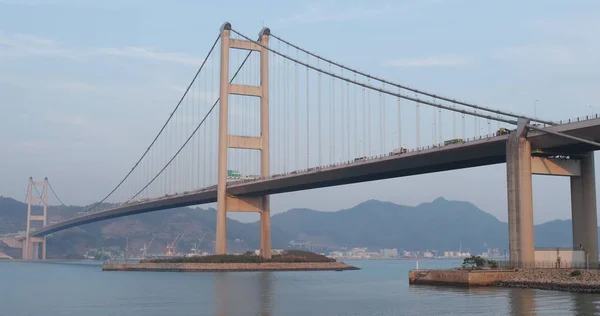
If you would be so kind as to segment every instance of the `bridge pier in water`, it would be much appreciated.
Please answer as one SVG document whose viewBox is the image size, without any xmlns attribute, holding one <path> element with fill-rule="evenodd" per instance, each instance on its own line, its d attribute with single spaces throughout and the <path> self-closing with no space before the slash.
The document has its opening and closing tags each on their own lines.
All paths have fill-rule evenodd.
<svg viewBox="0 0 600 316">
<path fill-rule="evenodd" d="M 511 264 L 518 267 L 522 267 L 533 264 L 535 260 L 533 212 L 532 174 L 544 175 L 569 176 L 571 184 L 571 198 L 573 229 L 573 249 L 583 248 L 589 256 L 589 267 L 598 267 L 598 242 L 594 156 L 594 152 L 588 152 L 580 160 L 558 160 L 532 156 L 531 142 L 527 138 L 527 129 L 525 125 L 530 122 L 520 119 L 517 130 L 510 134 L 507 144 L 506 158 L 507 178 L 508 204 L 509 239 L 509 251 Z"/>
<path fill-rule="evenodd" d="M 578 176 L 571 176 L 570 180 L 571 192 L 571 203 L 573 238 L 573 244 L 575 248 L 582 247 L 589 256 L 589 266 L 598 267 L 598 247 L 597 216 L 594 153 L 589 151 L 581 160 L 581 174 Z"/>
<path fill-rule="evenodd" d="M 259 45 L 250 41 L 230 38 L 231 26 L 228 22 L 221 27 L 220 91 L 219 118 L 218 163 L 217 203 L 216 254 L 226 254 L 226 228 L 227 212 L 260 212 L 260 253 L 263 258 L 271 258 L 270 207 L 270 196 L 235 197 L 227 194 L 227 181 L 228 165 L 227 152 L 229 148 L 235 148 L 260 151 L 260 177 L 265 178 L 270 175 L 269 164 L 269 105 L 268 50 L 264 47 L 268 47 L 270 31 L 266 27 L 260 33 Z M 255 137 L 229 134 L 228 126 L 229 116 L 228 106 L 230 94 L 260 98 L 260 137 Z M 260 52 L 260 86 L 239 85 L 230 83 L 229 72 L 229 65 L 230 61 L 229 54 L 229 49 L 256 51 Z"/>
</svg>

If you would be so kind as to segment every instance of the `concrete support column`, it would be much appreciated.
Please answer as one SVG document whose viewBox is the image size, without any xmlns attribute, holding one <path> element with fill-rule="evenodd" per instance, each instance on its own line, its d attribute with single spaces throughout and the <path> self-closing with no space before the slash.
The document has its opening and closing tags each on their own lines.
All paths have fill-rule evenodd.
<svg viewBox="0 0 600 316">
<path fill-rule="evenodd" d="M 39 249 L 40 243 L 35 242 L 34 244 L 33 242 L 32 251 L 31 260 L 39 260 Z"/>
<path fill-rule="evenodd" d="M 507 145 L 507 178 L 508 200 L 509 240 L 510 262 L 516 266 L 521 266 L 534 263 L 534 238 L 533 215 L 532 188 L 531 157 L 531 145 L 525 136 L 527 131 L 523 130 L 522 133 L 511 133 Z"/>
<path fill-rule="evenodd" d="M 261 121 L 260 124 L 262 144 L 261 153 L 261 177 L 265 178 L 270 176 L 270 153 L 269 130 L 269 63 L 268 59 L 269 55 L 269 51 L 263 47 L 268 47 L 269 43 L 270 30 L 266 28 L 260 31 L 260 42 L 263 46 L 260 50 L 260 85 L 261 89 L 260 110 Z M 271 241 L 270 218 L 270 196 L 263 196 L 262 210 L 260 214 L 260 242 L 261 256 L 265 258 L 271 258 Z"/>
<path fill-rule="evenodd" d="M 261 256 L 265 258 L 271 258 L 271 241 L 270 218 L 270 197 L 265 196 L 263 206 L 264 204 L 264 208 L 260 215 L 260 248 Z"/>
<path fill-rule="evenodd" d="M 594 268 L 598 267 L 598 241 L 597 218 L 596 196 L 595 175 L 595 168 L 594 153 L 590 152 L 585 157 L 581 159 L 581 176 L 571 177 L 571 197 L 572 215 L 573 245 L 577 250 L 581 246 L 589 256 L 589 265 Z"/>
<path fill-rule="evenodd" d="M 228 112 L 229 82 L 229 54 L 230 32 L 231 25 L 227 22 L 221 29 L 221 51 L 220 74 L 220 91 L 219 124 L 218 155 L 218 170 L 217 201 L 216 247 L 215 254 L 226 254 L 226 236 L 227 194 L 226 190 L 227 184 L 227 160 L 228 138 Z"/>
<path fill-rule="evenodd" d="M 47 244 L 47 236 L 45 236 L 43 237 L 42 248 L 42 260 L 46 260 Z"/>
</svg>

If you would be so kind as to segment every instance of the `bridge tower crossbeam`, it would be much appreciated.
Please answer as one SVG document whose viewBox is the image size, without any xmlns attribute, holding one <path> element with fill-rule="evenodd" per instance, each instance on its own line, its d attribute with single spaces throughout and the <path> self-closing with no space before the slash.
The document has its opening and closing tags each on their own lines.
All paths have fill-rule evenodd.
<svg viewBox="0 0 600 316">
<path fill-rule="evenodd" d="M 48 178 L 45 178 L 44 181 L 34 181 L 32 177 L 30 177 L 27 198 L 28 205 L 27 210 L 26 237 L 23 247 L 23 260 L 39 260 L 39 245 L 42 244 L 42 260 L 46 260 L 46 236 L 40 237 L 34 237 L 30 236 L 32 222 L 37 221 L 43 221 L 43 227 L 45 227 L 47 223 L 48 182 Z M 42 215 L 32 215 L 32 203 L 40 201 L 43 205 L 43 211 Z M 42 192 L 40 196 L 33 195 L 33 191 L 40 185 L 42 186 Z"/>
<path fill-rule="evenodd" d="M 268 55 L 269 29 L 265 28 L 260 32 L 259 45 L 251 41 L 230 38 L 231 26 L 228 22 L 221 27 L 220 93 L 219 118 L 218 163 L 217 201 L 216 254 L 226 254 L 226 212 L 260 212 L 260 252 L 262 257 L 271 258 L 270 219 L 270 201 L 269 196 L 248 197 L 236 197 L 227 193 L 227 153 L 229 148 L 260 150 L 260 176 L 264 178 L 270 176 L 269 163 L 269 106 Z M 256 137 L 233 135 L 229 134 L 228 127 L 228 106 L 230 94 L 260 98 L 260 136 Z M 235 49 L 251 51 L 258 51 L 260 55 L 260 86 L 243 85 L 230 83 L 229 78 L 229 49 Z"/>
</svg>

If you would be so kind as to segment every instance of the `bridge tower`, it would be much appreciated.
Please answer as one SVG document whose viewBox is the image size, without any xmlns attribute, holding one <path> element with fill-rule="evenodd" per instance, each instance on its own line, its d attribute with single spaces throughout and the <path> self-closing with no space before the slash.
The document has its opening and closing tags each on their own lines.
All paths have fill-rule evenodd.
<svg viewBox="0 0 600 316">
<path fill-rule="evenodd" d="M 517 131 L 510 134 L 507 144 L 507 179 L 508 201 L 509 243 L 511 265 L 522 267 L 534 264 L 535 260 L 533 213 L 532 180 L 532 174 L 542 175 L 565 176 L 570 177 L 571 191 L 571 203 L 573 239 L 573 248 L 584 250 L 590 267 L 598 267 L 598 239 L 594 156 L 593 152 L 586 153 L 579 159 L 552 159 L 532 156 L 532 145 L 527 136 L 529 120 L 519 119 Z"/>
<path fill-rule="evenodd" d="M 23 260 L 39 260 L 39 245 L 42 244 L 42 260 L 46 260 L 46 236 L 42 237 L 30 237 L 32 222 L 37 221 L 43 221 L 43 228 L 47 223 L 47 212 L 48 180 L 47 176 L 43 181 L 34 181 L 32 177 L 30 177 L 28 190 L 27 201 L 28 205 L 27 210 L 26 237 L 23 247 Z M 43 211 L 42 215 L 32 215 L 32 203 L 40 201 L 43 205 Z M 37 186 L 42 185 L 42 191 L 40 196 L 34 195 L 33 193 L 34 189 L 37 193 Z"/>
<path fill-rule="evenodd" d="M 226 218 L 227 212 L 260 212 L 260 249 L 261 257 L 271 258 L 270 207 L 270 196 L 244 197 L 231 196 L 227 192 L 227 153 L 229 148 L 236 148 L 260 151 L 260 177 L 268 177 L 270 173 L 269 168 L 269 111 L 268 50 L 264 47 L 268 47 L 270 31 L 267 27 L 260 31 L 259 45 L 251 41 L 230 38 L 231 24 L 226 22 L 221 28 L 220 94 L 220 101 L 218 153 L 217 213 L 216 242 L 215 253 L 220 254 L 226 254 Z M 254 97 L 260 98 L 260 137 L 232 135 L 228 131 L 228 104 L 230 94 Z M 229 49 L 235 49 L 253 51 L 258 51 L 260 55 L 260 86 L 231 84 L 229 80 Z"/>
</svg>

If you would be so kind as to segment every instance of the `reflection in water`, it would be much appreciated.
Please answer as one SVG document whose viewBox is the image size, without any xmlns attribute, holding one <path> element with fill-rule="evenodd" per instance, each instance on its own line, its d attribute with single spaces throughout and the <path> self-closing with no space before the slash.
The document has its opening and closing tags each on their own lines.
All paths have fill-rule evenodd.
<svg viewBox="0 0 600 316">
<path fill-rule="evenodd" d="M 485 287 L 475 287 L 469 288 L 465 287 L 445 286 L 415 285 L 410 285 L 409 290 L 415 301 L 425 296 L 436 296 L 444 301 L 444 297 L 455 298 L 458 296 L 463 296 L 471 298 L 477 298 L 479 304 L 468 307 L 471 312 L 478 313 L 483 313 L 486 309 L 498 311 L 503 309 L 503 307 L 508 307 L 508 311 L 510 315 L 518 316 L 553 315 L 575 315 L 579 316 L 600 315 L 600 296 L 593 294 L 572 293 L 532 289 L 507 288 Z"/>
<path fill-rule="evenodd" d="M 536 294 L 535 290 L 529 289 L 508 289 L 511 314 L 515 316 L 527 315 L 536 316 Z"/>
<path fill-rule="evenodd" d="M 598 308 L 599 301 L 600 297 L 596 294 L 577 294 L 575 293 L 571 295 L 572 303 L 573 301 L 574 313 L 572 314 L 579 316 L 596 315 L 600 315 L 600 312 Z"/>
<path fill-rule="evenodd" d="M 272 272 L 256 272 L 235 273 L 223 272 L 214 274 L 215 296 L 217 315 L 221 316 L 244 315 L 250 315 L 271 316 L 274 308 L 272 299 L 273 295 L 273 284 L 274 282 Z"/>
</svg>

